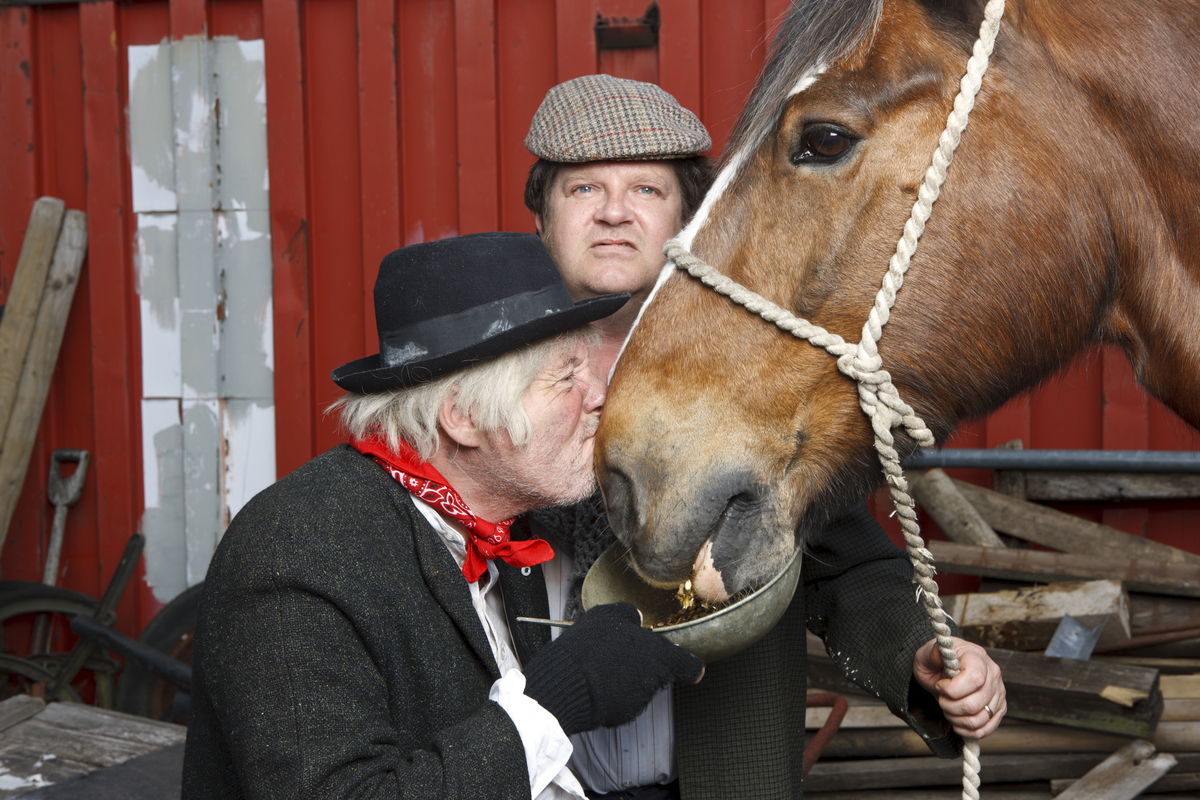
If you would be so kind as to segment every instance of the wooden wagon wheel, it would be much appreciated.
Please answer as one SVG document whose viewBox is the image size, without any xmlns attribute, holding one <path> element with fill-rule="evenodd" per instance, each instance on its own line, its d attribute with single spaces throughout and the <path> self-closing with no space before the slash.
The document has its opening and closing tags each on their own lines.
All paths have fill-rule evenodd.
<svg viewBox="0 0 1200 800">
<path fill-rule="evenodd" d="M 128 661 L 118 687 L 116 705 L 117 710 L 158 720 L 186 724 L 187 718 L 186 694 L 172 683 L 153 674 L 134 661 Z M 185 664 L 192 664 L 192 651 L 198 606 L 203 585 L 202 583 L 186 590 L 171 601 L 153 618 L 139 637 L 139 641 Z"/>
</svg>

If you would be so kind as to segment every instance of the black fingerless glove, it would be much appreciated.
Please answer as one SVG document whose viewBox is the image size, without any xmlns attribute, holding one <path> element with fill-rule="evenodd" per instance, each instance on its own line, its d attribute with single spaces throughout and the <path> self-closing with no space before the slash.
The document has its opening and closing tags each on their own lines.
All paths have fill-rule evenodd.
<svg viewBox="0 0 1200 800">
<path fill-rule="evenodd" d="M 641 627 L 638 610 L 628 602 L 592 607 L 554 641 L 546 646 L 525 666 L 526 694 L 553 714 L 568 735 L 602 727 L 614 727 L 631 721 L 647 706 L 656 692 L 674 681 L 694 682 L 701 674 L 703 665 L 700 659 L 660 635 Z"/>
</svg>

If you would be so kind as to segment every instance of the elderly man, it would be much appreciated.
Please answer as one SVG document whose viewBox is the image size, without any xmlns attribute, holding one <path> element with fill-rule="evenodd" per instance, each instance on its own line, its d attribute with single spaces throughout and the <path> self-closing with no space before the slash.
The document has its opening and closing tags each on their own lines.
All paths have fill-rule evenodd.
<svg viewBox="0 0 1200 800">
<path fill-rule="evenodd" d="M 533 234 L 480 234 L 403 248 L 384 258 L 374 292 L 381 352 L 339 367 L 331 377 L 350 393 L 337 405 L 352 441 L 316 458 L 254 498 L 231 524 L 210 564 L 197 627 L 192 702 L 183 778 L 183 798 L 550 798 L 585 796 L 567 764 L 570 734 L 629 722 L 664 685 L 697 681 L 704 667 L 695 657 L 640 626 L 638 611 L 628 604 L 600 605 L 550 643 L 548 628 L 515 621 L 517 615 L 548 616 L 542 566 L 554 556 L 549 543 L 531 537 L 521 515 L 532 509 L 579 500 L 593 493 L 592 444 L 606 388 L 589 365 L 590 323 L 617 312 L 629 295 L 611 294 L 573 303 L 542 243 Z"/>
<path fill-rule="evenodd" d="M 824 639 L 828 650 L 850 678 L 881 698 L 942 756 L 957 756 L 962 744 L 955 734 L 982 737 L 994 732 L 1007 708 L 999 670 L 981 647 L 955 640 L 963 672 L 952 681 L 944 674 L 927 615 L 914 601 L 910 566 L 903 551 L 891 544 L 863 505 L 804 545 L 803 584 L 783 621 L 763 640 L 741 654 L 708 666 L 704 682 L 661 693 L 635 722 L 616 730 L 599 730 L 572 737 L 576 753 L 570 765 L 593 792 L 612 792 L 614 797 L 642 797 L 632 787 L 647 786 L 645 797 L 658 797 L 662 785 L 678 775 L 678 789 L 685 799 L 792 798 L 801 796 L 806 674 L 805 626 Z M 603 335 L 592 361 L 605 375 L 666 262 L 662 247 L 698 208 L 709 180 L 709 165 L 702 155 L 712 143 L 700 121 L 656 85 L 593 74 L 551 88 L 535 116 L 525 145 L 539 159 L 529 173 L 524 200 L 575 301 L 614 291 L 630 292 L 633 299 L 617 313 L 596 323 Z M 563 544 L 549 576 L 552 613 L 572 618 L 580 611 L 579 587 L 590 565 L 614 540 L 598 493 L 577 505 L 534 513 L 535 525 Z"/>
</svg>

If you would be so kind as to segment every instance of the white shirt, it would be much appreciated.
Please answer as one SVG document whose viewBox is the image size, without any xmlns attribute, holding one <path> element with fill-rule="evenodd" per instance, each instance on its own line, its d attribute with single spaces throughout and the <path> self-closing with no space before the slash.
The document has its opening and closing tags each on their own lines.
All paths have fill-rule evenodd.
<svg viewBox="0 0 1200 800">
<path fill-rule="evenodd" d="M 488 561 L 487 579 L 468 584 L 472 603 L 482 624 L 502 676 L 491 688 L 489 698 L 507 712 L 517 729 L 525 749 L 532 797 L 536 800 L 566 800 L 586 797 L 579 782 L 566 766 L 574 748 L 555 717 L 524 693 L 525 681 L 506 621 L 498 570 L 492 562 Z M 466 560 L 466 545 L 462 535 L 447 523 L 439 513 L 416 496 L 412 496 L 414 504 L 441 537 L 460 568 Z"/>
<path fill-rule="evenodd" d="M 604 793 L 616 792 L 630 788 L 668 782 L 676 776 L 673 741 L 673 715 L 672 692 L 669 686 L 656 694 L 648 706 L 634 721 L 616 728 L 601 728 L 570 736 L 575 751 L 569 763 L 572 772 L 593 791 Z M 573 563 L 569 555 L 559 552 L 553 560 L 542 565 L 548 594 L 550 616 L 561 620 L 567 600 Z M 554 639 L 562 632 L 562 628 L 552 628 L 551 635 Z"/>
</svg>

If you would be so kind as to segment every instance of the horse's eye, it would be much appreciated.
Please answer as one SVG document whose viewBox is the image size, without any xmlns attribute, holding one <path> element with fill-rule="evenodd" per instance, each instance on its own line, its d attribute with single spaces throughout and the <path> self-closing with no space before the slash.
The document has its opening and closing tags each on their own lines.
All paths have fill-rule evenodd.
<svg viewBox="0 0 1200 800">
<path fill-rule="evenodd" d="M 828 125 L 820 125 L 807 128 L 802 133 L 798 147 L 791 157 L 792 164 L 797 165 L 802 163 L 817 164 L 826 164 L 835 162 L 848 153 L 857 140 L 846 132 Z"/>
</svg>

